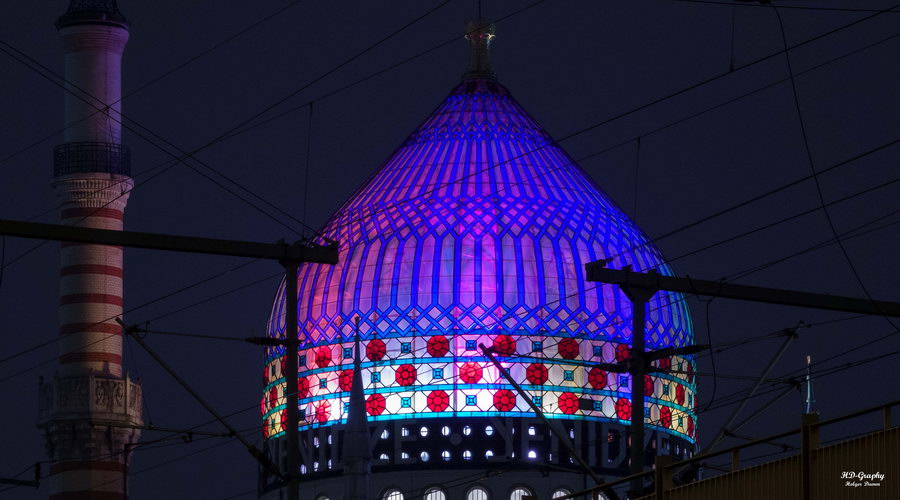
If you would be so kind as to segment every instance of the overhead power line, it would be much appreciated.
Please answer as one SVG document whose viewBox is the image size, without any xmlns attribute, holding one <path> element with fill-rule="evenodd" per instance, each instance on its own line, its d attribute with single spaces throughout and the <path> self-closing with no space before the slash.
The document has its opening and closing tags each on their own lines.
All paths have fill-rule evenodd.
<svg viewBox="0 0 900 500">
<path fill-rule="evenodd" d="M 290 214 L 280 209 L 271 202 L 260 196 L 232 178 L 193 156 L 195 152 L 188 152 L 126 115 L 118 113 L 121 119 L 109 114 L 109 118 L 148 143 L 205 178 L 283 227 L 301 236 L 302 233 L 294 229 L 233 189 L 186 161 L 188 157 L 225 180 L 229 183 L 265 204 L 292 218 Z M 16 61 L 30 69 L 71 95 L 99 111 L 106 110 L 107 105 L 99 99 L 36 60 L 27 54 L 4 41 L 0 40 L 0 50 Z M 169 147 L 178 153 L 171 152 Z"/>
<path fill-rule="evenodd" d="M 748 68 L 769 60 L 787 52 L 806 45 L 869 20 L 897 8 L 900 3 L 890 8 L 882 10 L 812 37 L 781 50 L 776 51 L 744 64 L 732 70 L 710 77 L 626 111 L 579 129 L 549 143 L 528 150 L 501 162 L 497 162 L 456 179 L 444 182 L 420 194 L 417 198 L 423 197 L 454 184 L 481 174 L 551 146 L 558 146 L 562 142 L 596 129 L 604 125 L 653 106 L 662 102 L 684 94 L 718 80 L 729 76 Z M 404 203 L 409 203 L 410 199 L 391 203 L 385 203 L 381 208 L 373 209 L 365 215 L 350 219 L 329 229 L 336 230 L 355 223 L 365 217 L 370 217 L 390 210 Z M 705 219 L 710 220 L 722 214 L 718 213 Z M 761 199 L 769 195 L 757 197 Z M 778 190 L 786 189 L 787 185 Z M 681 231 L 677 230 L 672 233 Z"/>
<path fill-rule="evenodd" d="M 265 215 L 277 223 L 300 235 L 300 234 L 255 204 L 185 161 L 189 158 L 239 189 L 246 192 L 264 204 L 293 220 L 309 228 L 315 233 L 315 229 L 296 218 L 225 174 L 195 157 L 198 152 L 208 147 L 223 137 L 227 136 L 233 129 L 229 130 L 210 142 L 190 152 L 184 150 L 126 115 L 119 113 L 128 123 L 111 116 L 111 118 L 155 147 L 172 157 L 176 161 L 185 165 Z M 0 40 L 0 44 L 5 45 L 8 49 L 0 48 L 3 52 L 84 102 L 100 111 L 108 109 L 107 105 L 87 92 L 8 43 Z M 450 2 L 447 0 L 358 53 L 302 87 L 256 114 L 238 124 L 235 128 L 251 121 L 284 102 L 303 90 L 360 57 L 429 15 Z M 42 72 L 36 70 L 21 58 L 26 59 L 56 78 L 51 78 Z M 175 149 L 178 154 L 169 151 L 167 147 Z M 97 104 L 90 102 L 86 97 L 94 100 Z M 162 146 L 155 141 L 161 141 L 166 147 Z M 132 122 L 137 128 L 127 125 Z M 59 82 L 65 82 L 65 86 Z M 145 131 L 146 135 L 139 130 Z"/>
<path fill-rule="evenodd" d="M 865 12 L 870 13 L 883 11 L 878 9 L 835 7 L 813 6 L 787 5 L 779 5 L 778 8 L 783 9 L 811 11 L 853 12 Z M 744 1 L 739 1 L 701 0 L 675 0 L 673 1 L 684 3 L 690 3 L 704 5 L 718 5 L 734 7 L 769 7 L 768 2 L 761 2 L 757 3 Z M 900 11 L 891 11 L 899 13 Z"/>
<path fill-rule="evenodd" d="M 282 272 L 259 279 L 256 279 L 250 282 L 217 294 L 214 296 L 185 306 L 156 317 L 152 321 L 190 309 L 230 294 L 240 291 L 282 275 Z M 223 275 L 234 270 L 230 269 L 166 294 L 124 311 L 122 314 L 128 314 L 177 294 Z M 56 337 L 0 359 L 0 364 L 22 356 L 38 349 L 58 342 L 63 336 L 57 335 Z M 0 379 L 0 383 L 17 377 L 58 360 L 58 355 L 29 367 L 18 370 L 13 374 Z M 120 334 L 110 334 L 81 347 L 88 347 L 106 340 Z M 119 315 L 108 318 L 103 321 L 112 321 Z"/>
<path fill-rule="evenodd" d="M 120 99 L 108 104 L 110 108 L 116 104 L 140 92 L 193 63 L 246 33 L 279 16 L 288 10 L 300 4 L 303 0 L 295 0 L 247 26 L 186 60 L 176 65 L 134 89 L 125 93 Z M 0 165 L 21 154 L 55 137 L 75 125 L 102 111 L 98 110 L 93 113 L 69 124 L 40 139 L 29 144 L 0 159 Z"/>
<path fill-rule="evenodd" d="M 805 153 L 808 161 L 808 166 L 812 175 L 820 207 L 832 234 L 849 268 L 863 292 L 870 301 L 875 302 L 871 293 L 862 278 L 839 235 L 834 222 L 828 210 L 823 193 L 819 177 L 811 151 L 803 113 L 800 103 L 793 70 L 790 53 L 787 49 L 787 42 L 784 24 L 778 8 L 773 3 L 772 8 L 777 18 L 785 51 L 785 58 L 791 86 L 791 93 L 796 110 Z M 897 328 L 896 324 L 886 315 L 882 315 L 885 321 L 893 327 Z"/>
</svg>

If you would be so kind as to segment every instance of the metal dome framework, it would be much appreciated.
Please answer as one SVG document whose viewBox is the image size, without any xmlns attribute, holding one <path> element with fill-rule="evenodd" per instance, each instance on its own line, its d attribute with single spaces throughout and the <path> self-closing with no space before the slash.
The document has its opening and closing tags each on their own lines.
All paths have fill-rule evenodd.
<svg viewBox="0 0 900 500">
<path fill-rule="evenodd" d="M 497 82 L 488 77 L 465 79 L 325 226 L 320 237 L 339 241 L 339 265 L 305 264 L 299 268 L 300 392 L 301 429 L 329 426 L 346 420 L 353 364 L 352 355 L 356 318 L 365 353 L 362 366 L 369 421 L 457 417 L 530 417 L 534 414 L 478 350 L 478 343 L 495 346 L 507 369 L 548 417 L 628 424 L 631 412 L 629 375 L 604 372 L 590 363 L 624 360 L 631 343 L 631 303 L 615 287 L 585 282 L 584 264 L 610 258 L 612 267 L 654 268 L 666 276 L 673 273 L 652 243 Z M 676 355 L 654 362 L 658 367 L 680 369 L 683 373 L 655 373 L 644 380 L 646 426 L 693 444 L 695 435 L 693 360 Z M 649 302 L 647 348 L 680 347 L 694 343 L 689 312 L 680 294 L 660 292 Z M 285 417 L 284 348 L 272 348 L 267 352 L 261 408 L 266 439 L 283 435 Z M 278 289 L 267 328 L 270 336 L 284 338 L 284 283 Z M 578 402 L 583 399 L 593 400 L 591 409 Z"/>
</svg>

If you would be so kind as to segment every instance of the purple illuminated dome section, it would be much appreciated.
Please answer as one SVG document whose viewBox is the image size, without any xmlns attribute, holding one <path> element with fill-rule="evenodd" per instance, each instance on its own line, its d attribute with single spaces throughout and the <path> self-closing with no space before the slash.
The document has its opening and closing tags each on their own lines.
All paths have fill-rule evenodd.
<svg viewBox="0 0 900 500">
<path fill-rule="evenodd" d="M 480 343 L 495 347 L 508 369 L 548 417 L 628 423 L 631 412 L 629 375 L 605 372 L 589 363 L 624 360 L 631 342 L 631 305 L 615 287 L 585 281 L 584 264 L 611 258 L 610 268 L 655 269 L 666 275 L 673 274 L 654 245 L 491 76 L 468 76 L 327 223 L 321 234 L 339 243 L 339 265 L 304 264 L 299 270 L 300 390 L 301 429 L 338 423 L 346 419 L 352 369 L 355 318 L 359 318 L 367 410 L 370 420 L 470 416 L 534 416 L 527 404 L 477 349 Z M 693 363 L 690 358 L 674 356 L 653 363 L 682 373 L 657 373 L 645 380 L 647 426 L 695 441 Z M 649 302 L 647 348 L 680 347 L 694 343 L 689 313 L 680 294 L 660 292 Z M 284 432 L 284 349 L 271 349 L 264 373 L 265 393 L 261 404 L 265 437 L 278 437 Z M 268 327 L 269 336 L 284 338 L 284 283 L 278 289 Z"/>
</svg>

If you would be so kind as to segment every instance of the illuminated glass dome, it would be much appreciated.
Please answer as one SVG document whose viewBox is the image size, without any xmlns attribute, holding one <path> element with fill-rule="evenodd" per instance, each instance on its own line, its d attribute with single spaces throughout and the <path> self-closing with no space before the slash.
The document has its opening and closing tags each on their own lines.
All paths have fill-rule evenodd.
<svg viewBox="0 0 900 500">
<path fill-rule="evenodd" d="M 363 377 L 369 423 L 406 418 L 437 425 L 486 417 L 534 417 L 532 410 L 478 350 L 479 343 L 495 347 L 513 376 L 550 418 L 610 422 L 626 427 L 631 413 L 628 375 L 605 372 L 589 363 L 623 360 L 631 343 L 631 303 L 616 287 L 586 282 L 584 267 L 588 262 L 611 258 L 610 267 L 656 268 L 664 275 L 673 274 L 654 245 L 494 78 L 476 63 L 466 77 L 366 183 L 329 220 L 320 234 L 339 243 L 339 265 L 304 264 L 299 270 L 300 390 L 301 430 L 338 424 L 346 419 L 353 364 L 352 351 L 356 317 L 363 348 Z M 645 380 L 647 427 L 692 444 L 695 434 L 693 361 L 677 356 L 653 363 L 682 370 L 684 374 L 657 374 Z M 657 292 L 649 304 L 646 348 L 680 347 L 694 343 L 689 311 L 678 293 Z M 265 438 L 282 436 L 285 417 L 282 349 L 268 352 L 262 408 Z M 268 326 L 268 335 L 284 338 L 284 283 L 278 289 Z M 446 451 L 454 461 L 465 459 L 463 449 Z M 430 453 L 431 462 L 441 463 L 441 452 Z M 415 460 L 419 452 L 403 452 Z"/>
</svg>

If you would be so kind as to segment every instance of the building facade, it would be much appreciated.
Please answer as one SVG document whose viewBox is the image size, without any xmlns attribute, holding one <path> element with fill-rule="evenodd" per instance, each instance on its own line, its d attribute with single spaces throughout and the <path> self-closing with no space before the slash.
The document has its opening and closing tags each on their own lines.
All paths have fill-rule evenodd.
<svg viewBox="0 0 900 500">
<path fill-rule="evenodd" d="M 321 500 L 342 498 L 345 490 L 343 451 L 354 376 L 354 338 L 360 337 L 360 368 L 371 455 L 370 498 L 411 499 L 517 500 L 529 494 L 549 499 L 593 484 L 515 389 L 486 358 L 481 346 L 490 347 L 533 403 L 572 439 L 577 453 L 602 477 L 628 475 L 631 380 L 627 374 L 611 373 L 593 365 L 626 360 L 631 346 L 631 302 L 615 287 L 586 282 L 584 264 L 607 258 L 612 267 L 673 273 L 656 247 L 497 81 L 487 52 L 494 36 L 493 26 L 473 22 L 466 30 L 473 57 L 462 81 L 391 157 L 331 218 L 317 238 L 339 242 L 339 265 L 303 264 L 298 273 L 300 448 L 303 497 Z M 655 367 L 669 371 L 644 378 L 647 465 L 657 453 L 683 457 L 693 453 L 696 434 L 694 362 L 690 357 L 674 356 L 654 361 Z M 262 430 L 269 455 L 284 468 L 286 462 L 285 349 L 270 348 L 263 373 Z M 680 294 L 659 291 L 648 304 L 646 348 L 682 347 L 694 343 L 689 311 Z M 270 337 L 285 338 L 285 286 L 281 283 L 267 327 Z M 281 498 L 282 485 L 276 477 L 261 473 L 260 498 Z"/>
</svg>

